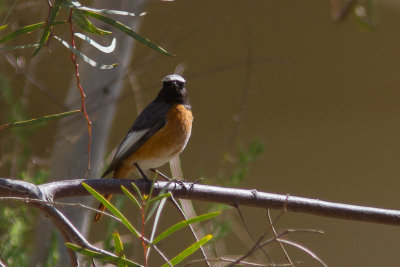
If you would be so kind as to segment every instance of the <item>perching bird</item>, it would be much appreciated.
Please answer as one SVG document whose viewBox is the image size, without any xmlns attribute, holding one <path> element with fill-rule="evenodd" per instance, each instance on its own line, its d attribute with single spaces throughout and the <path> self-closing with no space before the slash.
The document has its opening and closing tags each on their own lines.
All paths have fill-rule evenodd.
<svg viewBox="0 0 400 267">
<path fill-rule="evenodd" d="M 171 74 L 162 79 L 163 86 L 155 99 L 141 112 L 120 144 L 114 158 L 102 177 L 114 172 L 113 178 L 127 178 L 127 176 L 137 169 L 135 165 L 136 163 L 141 170 L 146 170 L 156 168 L 168 162 L 182 152 L 186 145 L 191 134 L 192 124 L 193 119 L 188 94 L 185 88 L 185 79 L 179 75 L 175 74 Z M 94 221 L 96 222 L 100 220 L 102 213 L 97 212 Z M 107 200 L 111 200 L 112 194 L 103 195 Z M 100 204 L 99 210 L 104 212 L 105 206 Z"/>
</svg>

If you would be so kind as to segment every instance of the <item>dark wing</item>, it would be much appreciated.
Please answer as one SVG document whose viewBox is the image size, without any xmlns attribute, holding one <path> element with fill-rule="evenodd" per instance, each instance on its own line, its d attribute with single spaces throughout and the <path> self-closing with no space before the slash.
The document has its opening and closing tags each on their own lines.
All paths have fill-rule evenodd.
<svg viewBox="0 0 400 267">
<path fill-rule="evenodd" d="M 135 152 L 137 150 L 150 138 L 157 132 L 166 124 L 166 120 L 167 114 L 171 107 L 171 104 L 160 102 L 152 102 L 142 111 L 135 121 L 131 128 L 126 135 L 120 144 L 115 155 L 113 160 L 107 169 L 103 174 L 102 177 L 106 176 L 110 173 L 115 170 L 120 163 Z"/>
</svg>

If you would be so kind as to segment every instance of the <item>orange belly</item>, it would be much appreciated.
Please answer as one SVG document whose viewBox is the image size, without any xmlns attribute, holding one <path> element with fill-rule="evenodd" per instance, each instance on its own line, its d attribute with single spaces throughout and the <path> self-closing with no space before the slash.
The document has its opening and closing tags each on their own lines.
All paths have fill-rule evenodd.
<svg viewBox="0 0 400 267">
<path fill-rule="evenodd" d="M 192 123 L 193 119 L 192 112 L 183 105 L 178 104 L 173 106 L 167 115 L 167 120 L 165 125 L 139 148 L 137 151 L 124 160 L 120 166 L 117 169 L 114 175 L 115 178 L 125 178 L 136 169 L 133 163 L 137 163 L 141 169 L 145 170 L 159 167 L 172 159 L 182 152 L 186 145 L 191 134 Z"/>
</svg>

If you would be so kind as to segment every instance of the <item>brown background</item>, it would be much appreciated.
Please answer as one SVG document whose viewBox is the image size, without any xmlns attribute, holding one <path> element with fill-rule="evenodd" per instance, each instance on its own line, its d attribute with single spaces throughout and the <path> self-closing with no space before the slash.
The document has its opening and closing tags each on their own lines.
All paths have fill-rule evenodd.
<svg viewBox="0 0 400 267">
<path fill-rule="evenodd" d="M 161 77 L 174 71 L 177 65 L 183 64 L 195 118 L 192 138 L 181 157 L 185 176 L 192 180 L 203 176 L 210 184 L 221 170 L 221 162 L 226 152 L 235 158 L 239 144 L 245 147 L 256 139 L 266 147 L 257 162 L 250 164 L 250 173 L 241 186 L 259 190 L 371 206 L 399 209 L 400 135 L 399 51 L 400 5 L 394 1 L 381 1 L 377 7 L 378 23 L 376 31 L 370 32 L 360 27 L 351 16 L 342 24 L 335 24 L 330 17 L 329 1 L 222 1 L 201 1 L 149 2 L 147 15 L 142 20 L 141 34 L 165 47 L 175 54 L 174 58 L 158 55 L 138 44 L 132 64 L 132 70 L 143 69 L 137 78 L 143 90 L 143 103 L 149 103 L 159 89 Z M 278 228 L 310 228 L 326 231 L 325 235 L 302 234 L 294 235 L 294 239 L 316 252 L 330 266 L 399 266 L 399 231 L 397 227 L 322 218 L 313 216 L 288 213 L 279 221 Z M 44 58 L 37 74 L 48 87 L 61 97 L 68 86 L 72 68 L 67 55 L 55 48 L 53 54 Z M 109 149 L 117 145 L 136 115 L 135 99 L 128 81 L 125 94 L 121 100 Z M 61 111 L 40 93 L 34 92 L 30 114 L 37 116 Z M 256 237 L 267 228 L 266 218 L 262 210 L 250 209 L 244 212 Z M 32 145 L 40 154 L 51 153 L 47 148 L 53 134 L 47 129 Z M 235 126 L 234 115 L 238 113 L 241 103 L 245 104 L 244 113 L 239 122 L 240 128 L 233 142 L 226 148 L 226 140 Z M 304 266 L 320 266 L 306 255 L 290 249 L 290 254 L 305 262 Z M 227 249 L 233 254 L 245 251 L 244 246 L 233 246 Z M 251 59 L 250 80 L 246 78 L 246 63 Z M 238 240 L 230 237 L 231 245 Z M 229 164 L 223 166 L 228 174 Z M 142 61 L 150 55 L 152 60 Z M 243 89 L 246 93 L 243 103 Z"/>
</svg>

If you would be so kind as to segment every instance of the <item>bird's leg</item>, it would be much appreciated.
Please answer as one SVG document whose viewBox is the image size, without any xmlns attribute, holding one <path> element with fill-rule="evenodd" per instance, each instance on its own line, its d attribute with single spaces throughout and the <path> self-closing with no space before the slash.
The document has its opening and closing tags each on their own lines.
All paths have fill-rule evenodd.
<svg viewBox="0 0 400 267">
<path fill-rule="evenodd" d="M 134 164 L 138 170 L 142 177 L 142 179 L 148 182 L 152 182 L 146 175 L 136 162 Z"/>
</svg>

